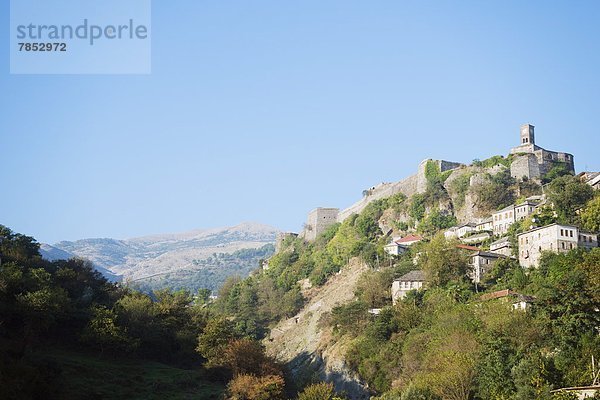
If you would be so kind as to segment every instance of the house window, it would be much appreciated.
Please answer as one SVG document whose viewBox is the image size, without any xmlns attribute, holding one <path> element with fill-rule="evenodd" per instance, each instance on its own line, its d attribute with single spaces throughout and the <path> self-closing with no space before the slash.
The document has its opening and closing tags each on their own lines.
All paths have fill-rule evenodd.
<svg viewBox="0 0 600 400">
<path fill-rule="evenodd" d="M 562 244 L 562 249 L 565 249 L 565 243 L 564 242 L 560 243 Z"/>
<path fill-rule="evenodd" d="M 570 249 L 573 249 L 573 245 L 571 242 L 569 245 Z"/>
<path fill-rule="evenodd" d="M 562 228 L 560 231 L 560 235 L 563 236 L 564 236 L 564 232 Z"/>
<path fill-rule="evenodd" d="M 573 230 L 571 230 L 570 233 L 570 237 L 573 237 Z"/>
</svg>

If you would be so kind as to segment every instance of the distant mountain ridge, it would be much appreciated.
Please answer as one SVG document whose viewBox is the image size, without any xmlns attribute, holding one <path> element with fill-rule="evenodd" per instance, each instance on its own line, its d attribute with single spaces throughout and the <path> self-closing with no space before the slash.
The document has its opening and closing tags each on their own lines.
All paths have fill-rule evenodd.
<svg viewBox="0 0 600 400">
<path fill-rule="evenodd" d="M 43 258 L 52 260 L 74 256 L 90 260 L 98 270 L 110 279 L 118 278 L 127 281 L 143 281 L 147 278 L 177 273 L 181 276 L 182 270 L 189 274 L 208 267 L 215 254 L 231 254 L 237 251 L 247 249 L 259 249 L 269 244 L 274 244 L 278 230 L 273 227 L 259 223 L 245 222 L 235 226 L 206 229 L 177 233 L 152 235 L 121 240 L 109 238 L 94 238 L 71 241 L 62 241 L 51 246 L 44 244 L 40 247 Z M 255 262 L 254 267 L 258 266 L 258 259 L 254 260 L 254 253 L 243 253 L 247 257 L 242 260 L 235 258 L 240 265 L 228 265 L 227 272 L 233 275 L 238 269 L 241 275 L 247 275 L 250 263 Z M 215 283 L 205 280 L 214 289 L 218 286 L 223 277 L 219 276 Z M 153 278 L 153 287 L 161 287 L 161 281 Z M 265 251 L 256 254 L 264 255 Z"/>
</svg>

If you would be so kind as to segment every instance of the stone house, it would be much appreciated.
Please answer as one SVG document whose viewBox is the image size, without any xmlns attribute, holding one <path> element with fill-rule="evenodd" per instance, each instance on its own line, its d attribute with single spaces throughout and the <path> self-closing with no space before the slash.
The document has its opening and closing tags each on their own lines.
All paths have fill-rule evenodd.
<svg viewBox="0 0 600 400">
<path fill-rule="evenodd" d="M 393 281 L 391 290 L 392 300 L 394 305 L 400 300 L 401 300 L 412 290 L 417 290 L 422 289 L 426 281 L 424 271 L 420 270 L 413 270 Z"/>
<path fill-rule="evenodd" d="M 522 266 L 528 268 L 538 266 L 542 251 L 561 252 L 567 252 L 578 247 L 591 248 L 598 247 L 598 234 L 582 231 L 577 226 L 569 225 L 564 225 L 555 223 L 542 227 L 538 227 L 517 235 L 519 248 L 519 261 Z"/>
<path fill-rule="evenodd" d="M 483 231 L 479 232 L 474 231 L 471 234 L 464 236 L 460 239 L 462 243 L 471 244 L 481 244 L 492 237 L 491 233 L 487 231 Z"/>
<path fill-rule="evenodd" d="M 531 306 L 535 298 L 531 296 L 520 294 L 509 289 L 505 289 L 499 291 L 483 294 L 480 298 L 480 300 L 485 301 L 500 299 L 504 301 L 510 301 L 512 305 L 513 310 L 523 311 L 527 311 Z"/>
<path fill-rule="evenodd" d="M 444 232 L 446 239 L 455 238 L 461 238 L 467 234 L 467 233 L 475 231 L 476 225 L 475 223 L 469 222 L 458 226 L 449 228 L 449 229 Z"/>
<path fill-rule="evenodd" d="M 507 256 L 511 256 L 512 254 L 512 246 L 508 237 L 503 237 L 499 239 L 490 244 L 490 251 L 494 253 L 501 254 Z"/>
<path fill-rule="evenodd" d="M 478 231 L 493 231 L 493 217 L 491 216 L 486 218 L 482 219 L 477 222 L 476 223 L 475 230 Z"/>
<path fill-rule="evenodd" d="M 600 174 L 593 178 L 591 179 L 587 182 L 586 183 L 591 186 L 595 190 L 599 190 L 600 188 Z"/>
<path fill-rule="evenodd" d="M 511 205 L 502 209 L 492 213 L 493 231 L 495 235 L 502 235 L 506 234 L 510 226 L 515 222 L 523 220 L 534 212 L 538 204 L 527 199 L 525 202 L 515 205 Z"/>
<path fill-rule="evenodd" d="M 393 241 L 383 247 L 388 254 L 398 256 L 402 254 L 407 251 L 410 246 L 424 239 L 419 235 L 409 235 L 405 237 L 392 240 Z"/>
<path fill-rule="evenodd" d="M 470 269 L 469 276 L 474 283 L 480 283 L 484 275 L 488 273 L 492 268 L 495 263 L 500 259 L 505 259 L 511 257 L 500 254 L 484 251 L 478 251 L 470 255 L 469 264 Z"/>
</svg>

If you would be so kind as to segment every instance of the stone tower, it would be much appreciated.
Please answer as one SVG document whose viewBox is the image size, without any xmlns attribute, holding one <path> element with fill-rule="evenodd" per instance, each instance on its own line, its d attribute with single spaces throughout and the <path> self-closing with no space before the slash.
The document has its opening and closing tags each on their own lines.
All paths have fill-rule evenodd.
<svg viewBox="0 0 600 400">
<path fill-rule="evenodd" d="M 520 145 L 529 145 L 527 144 L 535 145 L 534 126 L 530 124 L 525 124 L 521 126 L 520 131 L 520 139 L 521 137 Z"/>
</svg>

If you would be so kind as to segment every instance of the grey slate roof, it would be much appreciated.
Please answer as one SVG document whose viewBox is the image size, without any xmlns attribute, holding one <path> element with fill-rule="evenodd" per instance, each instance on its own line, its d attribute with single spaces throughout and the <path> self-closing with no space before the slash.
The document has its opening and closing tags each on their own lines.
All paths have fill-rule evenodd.
<svg viewBox="0 0 600 400">
<path fill-rule="evenodd" d="M 423 270 L 413 270 L 404 275 L 397 279 L 395 280 L 400 281 L 425 281 L 425 274 Z"/>
</svg>

